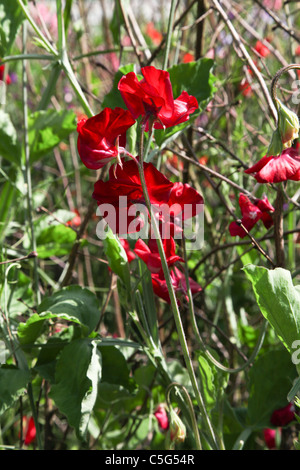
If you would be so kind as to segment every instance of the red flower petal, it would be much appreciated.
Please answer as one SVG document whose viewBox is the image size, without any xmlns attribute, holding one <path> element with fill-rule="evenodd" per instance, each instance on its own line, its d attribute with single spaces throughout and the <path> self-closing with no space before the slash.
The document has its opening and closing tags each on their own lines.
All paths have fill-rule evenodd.
<svg viewBox="0 0 300 470">
<path fill-rule="evenodd" d="M 295 411 L 293 403 L 289 403 L 288 405 L 282 408 L 278 409 L 273 412 L 270 420 L 272 425 L 277 426 L 285 426 L 291 422 L 295 419 Z"/>
<path fill-rule="evenodd" d="M 134 72 L 131 72 L 121 78 L 118 88 L 127 107 L 136 120 L 139 116 L 143 116 L 145 125 L 145 130 L 148 131 L 148 121 L 151 115 L 154 120 L 154 128 L 170 127 L 189 120 L 189 115 L 195 111 L 198 107 L 198 103 L 195 97 L 191 96 L 185 91 L 174 101 L 169 73 L 151 66 L 147 66 L 140 69 L 144 78 L 139 82 Z"/>
<path fill-rule="evenodd" d="M 84 118 L 79 121 L 77 126 L 78 138 L 77 145 L 79 156 L 86 167 L 90 169 L 99 169 L 118 156 L 120 151 L 124 151 L 124 147 L 126 143 L 126 132 L 135 122 L 129 111 L 119 108 L 112 109 L 108 108 L 104 108 L 102 112 L 88 119 Z"/>
<path fill-rule="evenodd" d="M 253 204 L 247 196 L 241 193 L 239 196 L 239 205 L 242 213 L 242 217 L 241 222 L 248 232 L 253 228 L 260 219 L 262 220 L 266 228 L 270 228 L 273 224 L 273 220 L 269 212 L 274 211 L 274 207 L 271 205 L 266 196 L 262 197 L 264 198 L 254 202 Z M 229 231 L 232 236 L 240 236 L 240 238 L 244 238 L 247 234 L 243 227 L 236 222 L 232 222 L 229 226 Z"/>
<path fill-rule="evenodd" d="M 155 274 L 158 273 L 162 273 L 162 264 L 158 248 L 156 239 L 150 239 L 147 245 L 142 239 L 138 239 L 135 245 L 134 251 L 145 263 L 150 271 Z M 163 240 L 163 245 L 166 258 L 168 266 L 172 266 L 177 262 L 185 262 L 180 256 L 176 255 L 176 246 L 175 242 L 173 238 L 168 238 Z"/>
<path fill-rule="evenodd" d="M 278 156 L 265 156 L 249 169 L 245 170 L 245 173 L 249 174 L 253 174 L 258 183 L 276 183 L 291 180 L 300 181 L 300 156 L 295 148 L 288 148 L 282 152 L 282 154 Z"/>
<path fill-rule="evenodd" d="M 159 405 L 154 413 L 154 415 L 156 418 L 158 422 L 160 428 L 165 431 L 169 429 L 169 422 L 168 415 L 164 406 L 163 405 Z"/>
<path fill-rule="evenodd" d="M 201 195 L 188 185 L 184 185 L 181 183 L 172 183 L 159 171 L 150 163 L 144 163 L 144 173 L 151 205 L 158 219 L 165 224 L 177 223 L 174 218 L 182 215 L 182 220 L 189 218 L 198 213 L 203 207 L 203 199 Z M 144 196 L 137 164 L 133 159 L 128 161 L 122 161 L 122 167 L 118 165 L 116 169 L 111 167 L 109 173 L 109 179 L 106 181 L 99 180 L 94 186 L 93 198 L 97 201 L 98 205 L 108 204 L 114 207 L 118 216 L 122 215 L 124 220 L 126 220 L 128 209 L 137 204 L 141 204 L 145 205 Z M 136 218 L 133 216 L 130 220 L 131 222 Z"/>
<path fill-rule="evenodd" d="M 35 440 L 36 436 L 36 429 L 33 417 L 30 417 L 28 421 L 28 426 L 26 432 L 24 443 L 24 444 L 28 446 L 29 445 Z"/>
</svg>

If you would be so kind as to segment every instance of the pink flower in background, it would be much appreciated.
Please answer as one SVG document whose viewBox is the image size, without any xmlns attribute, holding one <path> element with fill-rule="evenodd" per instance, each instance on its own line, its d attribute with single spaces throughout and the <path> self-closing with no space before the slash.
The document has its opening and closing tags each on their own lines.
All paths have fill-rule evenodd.
<svg viewBox="0 0 300 470">
<path fill-rule="evenodd" d="M 57 18 L 56 11 L 51 9 L 47 3 L 42 0 L 38 0 L 40 1 L 35 2 L 35 5 L 30 4 L 31 13 L 34 19 L 40 24 L 40 16 L 51 34 L 56 35 L 57 33 Z"/>
<path fill-rule="evenodd" d="M 278 10 L 282 9 L 283 3 L 283 1 L 281 0 L 263 0 L 263 5 L 268 8 L 272 10 L 272 9 L 277 10 Z"/>
<path fill-rule="evenodd" d="M 71 225 L 69 226 L 76 228 L 74 227 L 79 227 L 81 224 L 81 218 L 78 210 L 76 208 L 74 211 L 74 216 L 71 220 L 67 222 L 67 225 Z"/>
</svg>

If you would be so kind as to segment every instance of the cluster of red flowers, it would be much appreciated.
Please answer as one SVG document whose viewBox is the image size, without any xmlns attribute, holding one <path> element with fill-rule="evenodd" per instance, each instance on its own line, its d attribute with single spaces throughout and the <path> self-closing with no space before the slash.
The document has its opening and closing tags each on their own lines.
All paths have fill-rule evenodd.
<svg viewBox="0 0 300 470">
<path fill-rule="evenodd" d="M 170 301 L 156 241 L 150 238 L 148 245 L 140 239 L 136 243 L 134 251 L 130 251 L 130 245 L 123 235 L 139 232 L 145 221 L 138 215 L 137 206 L 145 208 L 147 218 L 151 218 L 146 209 L 144 194 L 139 172 L 140 156 L 133 156 L 126 149 L 126 132 L 138 121 L 143 132 L 171 127 L 187 121 L 189 117 L 199 107 L 196 98 L 184 91 L 174 100 L 169 73 L 151 66 L 140 69 L 143 77 L 140 81 L 134 71 L 124 75 L 119 82 L 118 87 L 127 109 L 117 107 L 116 109 L 105 108 L 98 114 L 90 118 L 83 117 L 77 122 L 78 142 L 77 146 L 80 158 L 87 168 L 96 170 L 114 161 L 109 170 L 109 175 L 106 181 L 101 179 L 95 183 L 93 197 L 97 202 L 99 209 L 110 207 L 114 209 L 114 220 L 110 220 L 105 210 L 102 214 L 113 232 L 119 235 L 130 262 L 137 255 L 145 262 L 151 273 L 155 293 L 168 302 Z M 186 293 L 185 275 L 175 264 L 183 261 L 175 252 L 176 247 L 173 235 L 182 229 L 177 220 L 183 221 L 196 215 L 203 203 L 203 198 L 199 193 L 187 184 L 170 182 L 152 163 L 143 162 L 143 170 L 152 209 L 159 224 L 168 266 L 172 269 L 171 276 L 176 293 Z M 202 288 L 191 280 L 192 293 Z M 168 207 L 167 213 L 163 210 Z"/>
</svg>

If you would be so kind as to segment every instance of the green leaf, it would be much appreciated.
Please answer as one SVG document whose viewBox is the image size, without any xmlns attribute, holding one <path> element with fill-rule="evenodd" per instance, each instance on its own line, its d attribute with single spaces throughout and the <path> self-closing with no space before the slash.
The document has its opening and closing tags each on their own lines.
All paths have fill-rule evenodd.
<svg viewBox="0 0 300 470">
<path fill-rule="evenodd" d="M 19 340 L 22 345 L 29 345 L 34 343 L 43 332 L 45 321 L 53 319 L 58 319 L 69 322 L 75 323 L 81 326 L 83 334 L 88 335 L 94 330 L 98 323 L 99 319 L 99 303 L 97 297 L 87 289 L 80 286 L 73 285 L 61 289 L 50 296 L 45 298 L 37 308 L 37 313 L 32 314 L 25 323 L 20 323 L 18 327 L 18 336 Z"/>
<path fill-rule="evenodd" d="M 263 316 L 267 319 L 277 335 L 289 352 L 291 353 L 294 341 L 299 340 L 300 336 L 300 290 L 293 285 L 292 279 L 290 271 L 281 268 L 277 268 L 273 270 L 268 270 L 267 268 L 249 265 L 243 268 L 248 278 L 251 282 L 255 294 L 256 300 Z"/>
<path fill-rule="evenodd" d="M 133 379 L 130 378 L 129 370 L 124 356 L 118 348 L 114 346 L 102 346 L 98 342 L 98 348 L 101 353 L 102 359 L 102 382 L 113 384 L 121 385 L 130 391 L 134 390 L 134 384 Z"/>
<path fill-rule="evenodd" d="M 25 393 L 26 386 L 30 378 L 30 374 L 29 370 L 21 370 L 14 366 L 8 366 L 4 365 L 0 367 L 0 415 L 10 407 L 11 407 L 18 398 Z"/>
<path fill-rule="evenodd" d="M 114 273 L 118 275 L 123 282 L 126 287 L 130 290 L 130 272 L 127 255 L 117 236 L 116 236 L 107 225 L 106 231 L 106 235 L 103 240 L 104 251 L 108 260 L 109 266 Z"/>
<path fill-rule="evenodd" d="M 57 358 L 60 352 L 66 344 L 66 341 L 56 335 L 49 337 L 49 338 L 46 344 L 42 347 L 38 356 L 37 361 L 34 367 L 34 370 L 37 371 L 40 376 L 47 380 L 51 383 L 55 383 L 55 370 L 56 366 Z"/>
<path fill-rule="evenodd" d="M 107 407 L 111 408 L 115 404 L 118 412 L 123 404 L 123 400 L 127 401 L 133 398 L 136 387 L 134 380 L 130 376 L 130 372 L 123 354 L 115 346 L 103 346 L 98 343 L 98 348 L 101 353 L 102 361 L 102 379 L 98 390 L 97 407 L 105 408 Z"/>
<path fill-rule="evenodd" d="M 124 109 L 127 109 L 123 99 L 118 89 L 118 84 L 123 75 L 125 75 L 130 72 L 135 71 L 135 64 L 127 64 L 127 65 L 120 67 L 116 74 L 115 75 L 112 88 L 110 92 L 104 97 L 102 104 L 102 108 L 109 107 L 111 108 L 120 107 Z"/>
<path fill-rule="evenodd" d="M 88 289 L 73 285 L 64 288 L 56 292 L 42 301 L 37 310 L 40 315 L 43 313 L 48 312 L 56 316 L 60 316 L 64 319 L 77 322 L 87 327 L 88 334 L 90 334 L 98 324 L 100 312 L 98 298 Z"/>
<path fill-rule="evenodd" d="M 102 369 L 101 362 L 101 356 L 98 350 L 96 343 L 87 339 L 79 339 L 72 342 L 63 349 L 57 362 L 55 377 L 55 384 L 52 385 L 50 395 L 61 412 L 66 415 L 69 425 L 75 428 L 78 438 L 84 439 L 85 437 L 91 414 L 95 405 L 99 383 L 101 379 L 101 373 Z"/>
<path fill-rule="evenodd" d="M 34 228 L 35 232 L 38 256 L 43 259 L 53 256 L 62 256 L 69 253 L 76 238 L 76 232 L 70 227 L 63 224 L 68 222 L 74 217 L 74 213 L 69 211 L 59 210 L 53 213 L 53 215 L 44 215 L 42 216 L 34 222 Z M 30 249 L 30 241 L 28 236 L 24 237 L 23 245 L 26 250 Z"/>
<path fill-rule="evenodd" d="M 46 316 L 42 317 L 37 314 L 32 314 L 29 318 L 25 323 L 20 323 L 18 326 L 18 337 L 21 345 L 26 345 L 33 344 L 35 341 L 41 334 L 43 330 L 45 321 L 47 319 L 53 318 L 54 316 L 50 314 Z"/>
<path fill-rule="evenodd" d="M 219 370 L 214 364 L 207 359 L 204 352 L 199 352 L 197 357 L 199 365 L 199 371 L 201 378 L 201 385 L 203 396 L 206 405 L 207 411 L 215 407 L 220 397 L 220 395 L 227 385 L 229 375 L 223 371 Z M 216 352 L 211 351 L 212 356 L 216 356 Z M 220 359 L 216 357 L 216 359 Z"/>
<path fill-rule="evenodd" d="M 0 156 L 1 156 L 11 162 L 18 164 L 20 164 L 21 154 L 21 149 L 19 144 L 16 130 L 10 118 L 11 117 L 0 108 Z"/>
<path fill-rule="evenodd" d="M 212 59 L 204 58 L 197 61 L 175 65 L 168 69 L 172 85 L 173 93 L 175 99 L 184 91 L 197 98 L 199 104 L 204 101 L 210 98 L 216 89 L 213 85 L 215 78 L 211 72 L 214 62 Z"/>
<path fill-rule="evenodd" d="M 270 351 L 258 357 L 249 371 L 249 383 L 248 387 L 249 393 L 248 408 L 247 406 L 249 424 L 255 429 L 260 429 L 270 426 L 270 418 L 273 411 L 287 405 L 287 395 L 297 374 L 296 369 L 289 355 L 286 350 L 282 348 L 281 350 Z"/>
<path fill-rule="evenodd" d="M 10 181 L 6 181 L 2 186 L 0 197 L 0 238 L 1 240 L 6 231 L 8 227 L 9 223 L 8 223 L 12 217 L 12 213 L 14 212 L 14 206 L 16 189 L 11 183 Z"/>
<path fill-rule="evenodd" d="M 43 259 L 48 258 L 52 256 L 61 256 L 69 254 L 72 246 L 76 239 L 76 234 L 74 230 L 61 224 L 57 224 L 47 228 L 37 239 L 37 250 L 39 258 Z"/>
<path fill-rule="evenodd" d="M 13 44 L 18 33 L 19 28 L 21 24 L 24 19 L 24 15 L 22 10 L 17 0 L 1 0 L 0 7 L 0 57 L 3 57 L 9 53 Z"/>
<path fill-rule="evenodd" d="M 65 110 L 57 111 L 53 109 L 45 110 L 37 111 L 29 116 L 28 120 L 30 153 L 30 160 L 32 164 L 40 158 L 46 155 L 62 141 L 68 137 L 70 133 L 76 130 L 76 118 L 75 113 L 71 110 Z"/>
</svg>

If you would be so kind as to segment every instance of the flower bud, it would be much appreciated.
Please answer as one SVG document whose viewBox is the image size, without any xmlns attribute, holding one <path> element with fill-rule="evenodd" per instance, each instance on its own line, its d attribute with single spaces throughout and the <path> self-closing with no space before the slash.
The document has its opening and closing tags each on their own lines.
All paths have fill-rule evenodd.
<svg viewBox="0 0 300 470">
<path fill-rule="evenodd" d="M 184 424 L 175 411 L 171 408 L 170 413 L 170 438 L 173 443 L 181 443 L 185 441 L 186 435 L 186 428 Z"/>
<path fill-rule="evenodd" d="M 284 149 L 291 147 L 293 142 L 299 135 L 299 120 L 297 115 L 280 102 L 280 100 L 277 100 L 278 106 L 278 127 L 281 137 L 282 144 Z"/>
<path fill-rule="evenodd" d="M 270 144 L 267 151 L 266 156 L 277 156 L 281 154 L 283 150 L 283 144 L 281 138 L 280 132 L 278 128 L 273 132 Z"/>
<path fill-rule="evenodd" d="M 162 404 L 160 404 L 157 408 L 154 414 L 155 418 L 156 417 L 159 427 L 162 431 L 165 431 L 169 429 L 169 420 L 167 412 L 165 406 Z"/>
</svg>

